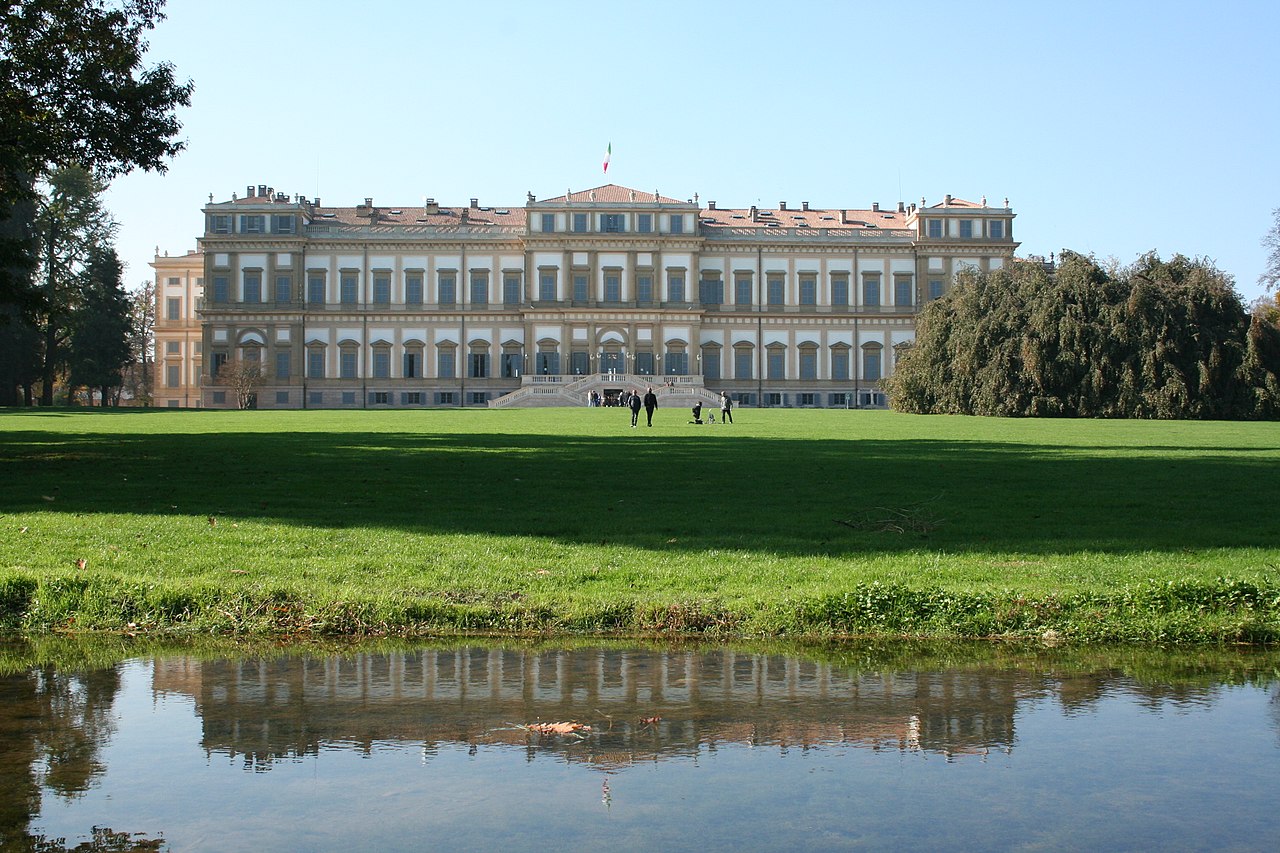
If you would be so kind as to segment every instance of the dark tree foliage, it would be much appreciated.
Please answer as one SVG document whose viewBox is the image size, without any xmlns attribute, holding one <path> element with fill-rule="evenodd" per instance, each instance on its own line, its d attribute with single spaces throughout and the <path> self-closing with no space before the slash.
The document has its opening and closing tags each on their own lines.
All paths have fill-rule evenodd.
<svg viewBox="0 0 1280 853">
<path fill-rule="evenodd" d="M 112 249 L 94 249 L 82 277 L 81 300 L 72 319 L 70 355 L 70 382 L 73 387 L 85 386 L 100 391 L 101 405 L 105 407 L 113 396 L 111 391 L 122 386 L 122 370 L 132 361 L 130 300 L 122 285 L 122 264 Z"/>
<path fill-rule="evenodd" d="M 181 126 L 173 111 L 190 103 L 192 83 L 177 83 L 171 64 L 143 65 L 144 35 L 162 19 L 163 0 L 0 0 L 0 302 L 25 306 L 40 299 L 22 274 L 22 260 L 34 251 L 21 232 L 15 210 L 52 169 L 78 162 L 104 181 L 136 168 L 164 171 L 167 160 L 183 149 L 184 143 L 175 139 Z"/>
<path fill-rule="evenodd" d="M 1280 335 L 1274 325 L 1251 320 L 1227 276 L 1207 261 L 1177 256 L 1166 262 L 1151 252 L 1125 270 L 1107 271 L 1090 258 L 1065 251 L 1055 274 L 1039 263 L 1019 262 L 996 272 L 962 274 L 951 294 L 930 304 L 921 315 L 915 344 L 902 350 L 894 375 L 885 383 L 893 406 L 901 411 L 1006 416 L 1033 416 L 1238 419 L 1280 417 Z"/>
</svg>

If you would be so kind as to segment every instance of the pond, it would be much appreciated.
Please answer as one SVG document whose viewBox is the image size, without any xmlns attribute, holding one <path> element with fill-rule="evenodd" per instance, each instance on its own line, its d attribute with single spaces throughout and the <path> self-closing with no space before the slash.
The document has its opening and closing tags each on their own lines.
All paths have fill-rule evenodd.
<svg viewBox="0 0 1280 853">
<path fill-rule="evenodd" d="M 1058 650 L 990 645 L 856 644 L 815 648 L 606 645 L 485 644 L 236 650 L 118 645 L 102 650 L 63 640 L 60 645 L 0 644 L 0 850 L 698 850 L 1278 850 L 1280 839 L 1280 653 L 1257 650 Z"/>
</svg>

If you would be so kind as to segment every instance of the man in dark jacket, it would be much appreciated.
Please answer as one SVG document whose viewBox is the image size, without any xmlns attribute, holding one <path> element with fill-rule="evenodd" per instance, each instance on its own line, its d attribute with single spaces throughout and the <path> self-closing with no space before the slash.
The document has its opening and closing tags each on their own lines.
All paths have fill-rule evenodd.
<svg viewBox="0 0 1280 853">
<path fill-rule="evenodd" d="M 652 417 L 658 405 L 656 396 L 651 386 L 649 386 L 643 398 L 643 405 L 647 416 L 648 426 L 652 427 Z"/>
<path fill-rule="evenodd" d="M 630 392 L 628 403 L 631 413 L 631 425 L 633 429 L 637 426 L 638 417 L 642 403 L 642 399 L 638 392 Z"/>
</svg>

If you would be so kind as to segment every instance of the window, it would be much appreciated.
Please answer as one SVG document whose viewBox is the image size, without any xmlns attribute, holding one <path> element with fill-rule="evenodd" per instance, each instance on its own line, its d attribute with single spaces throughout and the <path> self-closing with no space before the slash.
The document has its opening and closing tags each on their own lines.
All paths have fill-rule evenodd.
<svg viewBox="0 0 1280 853">
<path fill-rule="evenodd" d="M 773 346 L 768 348 L 766 360 L 766 378 L 770 380 L 781 380 L 786 378 L 785 373 L 785 348 L 780 346 Z"/>
<path fill-rule="evenodd" d="M 573 300 L 576 302 L 586 302 L 589 298 L 589 291 L 588 276 L 584 273 L 575 273 L 573 277 Z"/>
<path fill-rule="evenodd" d="M 959 220 L 959 236 L 963 239 L 972 239 L 974 235 L 973 220 Z"/>
<path fill-rule="evenodd" d="M 452 273 L 440 273 L 438 280 L 437 303 L 441 305 L 454 305 L 456 302 L 456 275 Z"/>
<path fill-rule="evenodd" d="M 290 378 L 291 368 L 291 353 L 287 351 L 276 352 L 276 377 L 279 379 L 286 379 Z"/>
<path fill-rule="evenodd" d="M 166 354 L 172 355 L 176 355 L 180 354 L 180 341 L 168 341 L 166 344 Z"/>
<path fill-rule="evenodd" d="M 324 378 L 324 352 L 323 348 L 317 347 L 310 347 L 307 352 L 307 376 L 310 378 Z"/>
<path fill-rule="evenodd" d="M 469 375 L 473 378 L 485 378 L 489 376 L 489 353 L 481 351 L 472 351 L 469 356 Z"/>
<path fill-rule="evenodd" d="M 880 278 L 879 274 L 868 274 L 863 276 L 863 304 L 866 306 L 878 306 L 881 304 L 880 295 Z"/>
<path fill-rule="evenodd" d="M 882 347 L 877 344 L 870 344 L 863 347 L 863 378 L 868 381 L 878 381 L 881 377 L 881 361 Z"/>
<path fill-rule="evenodd" d="M 753 283 L 751 274 L 738 273 L 735 277 L 735 305 L 742 306 L 750 306 L 752 303 L 752 289 Z"/>
<path fill-rule="evenodd" d="M 437 376 L 441 378 L 454 378 L 456 369 L 455 360 L 455 350 L 452 346 L 439 348 L 438 353 Z"/>
<path fill-rule="evenodd" d="M 585 233 L 587 230 L 587 213 L 574 213 L 572 219 L 572 231 L 578 233 Z"/>
<path fill-rule="evenodd" d="M 669 273 L 668 280 L 668 301 L 674 303 L 682 303 L 686 301 L 685 290 L 685 281 L 683 272 L 678 273 Z"/>
<path fill-rule="evenodd" d="M 469 392 L 468 397 L 471 404 L 476 405 L 482 405 L 486 403 L 488 396 L 486 392 Z"/>
<path fill-rule="evenodd" d="M 655 371 L 655 354 L 651 351 L 643 351 L 636 354 L 635 367 L 636 373 L 640 375 L 654 375 Z"/>
<path fill-rule="evenodd" d="M 166 319 L 173 321 L 181 320 L 181 298 L 171 297 L 166 299 Z"/>
<path fill-rule="evenodd" d="M 227 362 L 227 353 L 223 352 L 213 353 L 210 374 L 212 378 L 217 378 L 220 372 Z"/>
<path fill-rule="evenodd" d="M 506 273 L 503 277 L 503 302 L 507 305 L 513 305 L 519 303 L 521 298 L 520 275 L 513 273 Z"/>
<path fill-rule="evenodd" d="M 311 304 L 323 304 L 325 301 L 325 277 L 321 274 L 313 274 L 308 277 L 307 292 L 307 301 Z"/>
<path fill-rule="evenodd" d="M 539 301 L 546 302 L 554 302 L 556 299 L 556 273 L 552 271 L 541 271 L 539 278 Z"/>
<path fill-rule="evenodd" d="M 178 365 L 166 366 L 166 387 L 178 387 L 180 383 L 180 369 Z"/>
<path fill-rule="evenodd" d="M 610 303 L 617 303 L 621 301 L 621 275 L 619 271 L 609 270 L 604 273 L 604 301 Z"/>
<path fill-rule="evenodd" d="M 849 367 L 849 354 L 850 348 L 846 346 L 838 346 L 831 349 L 831 378 L 834 380 L 848 380 L 850 376 Z"/>
<path fill-rule="evenodd" d="M 502 378 L 515 378 L 519 377 L 521 370 L 521 354 L 518 352 L 504 351 L 501 356 L 501 362 L 500 369 Z"/>
<path fill-rule="evenodd" d="M 354 391 L 345 391 L 341 393 L 341 402 L 345 405 L 354 405 L 356 400 L 356 396 Z"/>
<path fill-rule="evenodd" d="M 489 301 L 489 294 L 488 290 L 489 282 L 488 272 L 472 272 L 471 279 L 470 300 L 472 305 L 487 305 Z"/>
<path fill-rule="evenodd" d="M 375 273 L 373 281 L 373 303 L 381 305 L 386 305 L 390 303 L 391 299 L 391 278 L 389 273 Z"/>
<path fill-rule="evenodd" d="M 403 376 L 406 378 L 415 378 L 419 377 L 421 368 L 421 353 L 416 350 L 406 350 L 403 356 Z"/>
<path fill-rule="evenodd" d="M 210 231 L 219 234 L 228 234 L 231 230 L 231 217 L 228 215 L 212 215 L 210 218 Z"/>
<path fill-rule="evenodd" d="M 988 222 L 988 231 L 990 239 L 998 240 L 1004 238 L 1004 222 L 999 220 L 998 220 Z"/>
<path fill-rule="evenodd" d="M 357 278 L 354 273 L 343 273 L 340 277 L 340 302 L 343 304 L 355 304 L 358 300 L 358 289 Z"/>
<path fill-rule="evenodd" d="M 723 283 L 718 274 L 704 272 L 699 282 L 699 302 L 704 305 L 719 305 L 723 303 Z"/>
<path fill-rule="evenodd" d="M 318 406 L 322 405 L 324 397 L 323 392 L 317 391 L 308 392 L 308 405 Z"/>
<path fill-rule="evenodd" d="M 276 391 L 276 405 L 287 405 L 289 402 L 289 391 Z"/>
<path fill-rule="evenodd" d="M 767 305 L 777 307 L 783 306 L 785 301 L 785 279 L 783 275 L 775 274 L 771 274 L 767 276 L 766 286 L 767 290 Z"/>
<path fill-rule="evenodd" d="M 643 304 L 653 303 L 653 276 L 648 273 L 643 273 L 636 276 L 636 302 Z"/>
<path fill-rule="evenodd" d="M 782 406 L 784 401 L 784 397 L 782 393 L 773 392 L 765 395 L 766 406 Z"/>
<path fill-rule="evenodd" d="M 167 280 L 167 286 L 179 286 L 181 282 L 180 277 L 168 277 Z"/>
<path fill-rule="evenodd" d="M 930 300 L 934 300 L 940 298 L 943 294 L 944 285 L 942 279 L 930 279 L 928 282 L 928 291 Z"/>
<path fill-rule="evenodd" d="M 372 364 L 373 378 L 385 379 L 390 377 L 390 348 L 387 346 L 378 346 L 373 349 L 372 360 Z"/>
<path fill-rule="evenodd" d="M 437 392 L 434 396 L 435 402 L 438 405 L 455 405 L 455 396 L 454 392 Z"/>
<path fill-rule="evenodd" d="M 401 405 L 422 405 L 422 392 L 402 392 L 400 396 Z"/>
<path fill-rule="evenodd" d="M 817 379 L 817 351 L 816 347 L 805 347 L 800 349 L 799 354 L 799 363 L 800 379 L 805 380 L 813 380 Z"/>
<path fill-rule="evenodd" d="M 831 303 L 833 307 L 847 307 L 849 303 L 849 296 L 848 277 L 845 275 L 832 275 L 831 280 Z"/>
<path fill-rule="evenodd" d="M 275 279 L 275 302 L 280 303 L 288 303 L 291 299 L 291 277 L 288 275 L 277 275 Z"/>
<path fill-rule="evenodd" d="M 557 350 L 553 348 L 544 349 L 540 348 L 536 355 L 535 371 L 541 375 L 555 375 L 560 372 L 559 355 Z M 574 371 L 583 374 L 587 373 L 586 362 L 586 352 L 574 353 L 574 360 L 575 366 L 579 361 L 578 356 L 581 356 L 582 367 L 580 371 Z"/>
<path fill-rule="evenodd" d="M 171 399 L 166 401 L 167 408 L 180 408 L 180 401 L 175 399 Z"/>
<path fill-rule="evenodd" d="M 894 282 L 895 292 L 895 307 L 908 307 L 912 305 L 912 298 L 913 282 L 911 276 L 895 276 Z"/>
<path fill-rule="evenodd" d="M 226 391 L 214 391 L 211 396 L 213 404 L 226 404 Z"/>
<path fill-rule="evenodd" d="M 541 216 L 541 226 L 540 230 L 545 233 L 555 232 L 555 214 L 549 213 L 543 213 Z"/>
<path fill-rule="evenodd" d="M 665 371 L 666 375 L 688 375 L 688 353 L 682 350 L 671 350 L 666 353 L 666 367 Z"/>
<path fill-rule="evenodd" d="M 417 272 L 407 274 L 405 278 L 405 303 L 408 305 L 421 305 L 423 301 L 423 275 Z"/>
<path fill-rule="evenodd" d="M 244 215 L 241 220 L 243 233 L 262 233 L 264 229 L 264 217 L 261 215 Z"/>
<path fill-rule="evenodd" d="M 227 276 L 223 275 L 216 275 L 213 280 L 213 289 L 212 298 L 214 303 L 225 303 L 229 301 L 229 280 Z"/>
<path fill-rule="evenodd" d="M 623 214 L 605 214 L 601 216 L 602 230 L 607 233 L 617 233 L 625 231 L 625 220 Z"/>
<path fill-rule="evenodd" d="M 797 396 L 797 406 L 803 406 L 812 407 L 816 405 L 816 395 L 812 393 L 799 393 Z"/>
<path fill-rule="evenodd" d="M 273 215 L 272 229 L 274 233 L 287 234 L 292 234 L 295 230 L 295 217 L 292 215 Z"/>
<path fill-rule="evenodd" d="M 701 348 L 701 370 L 705 381 L 718 381 L 720 378 L 720 348 L 716 346 L 705 346 Z"/>
<path fill-rule="evenodd" d="M 943 222 L 939 219 L 930 219 L 926 221 L 927 227 L 927 236 L 930 238 L 942 238 L 943 234 Z"/>
<path fill-rule="evenodd" d="M 816 306 L 817 300 L 817 291 L 816 276 L 811 274 L 801 274 L 799 278 L 799 290 L 800 304 L 803 306 Z"/>
<path fill-rule="evenodd" d="M 368 401 L 370 405 L 389 405 L 390 401 L 390 396 L 389 392 L 383 391 L 373 391 L 369 393 Z"/>
<path fill-rule="evenodd" d="M 737 347 L 734 351 L 734 379 L 751 379 L 753 374 L 753 350 L 749 347 Z"/>
<path fill-rule="evenodd" d="M 260 303 L 262 300 L 261 273 L 253 272 L 255 273 L 245 273 L 244 278 L 243 297 L 243 301 L 247 303 Z"/>
<path fill-rule="evenodd" d="M 340 354 L 340 364 L 339 377 L 343 379 L 352 379 L 357 377 L 358 352 L 352 347 L 343 347 Z"/>
<path fill-rule="evenodd" d="M 637 231 L 640 233 L 652 233 L 652 214 L 646 213 L 641 213 L 637 215 Z"/>
<path fill-rule="evenodd" d="M 680 234 L 684 233 L 684 219 L 683 215 L 677 214 L 672 214 L 670 218 L 670 233 L 675 234 Z"/>
<path fill-rule="evenodd" d="M 828 395 L 828 406 L 833 407 L 849 407 L 851 395 L 848 393 L 832 393 Z"/>
</svg>

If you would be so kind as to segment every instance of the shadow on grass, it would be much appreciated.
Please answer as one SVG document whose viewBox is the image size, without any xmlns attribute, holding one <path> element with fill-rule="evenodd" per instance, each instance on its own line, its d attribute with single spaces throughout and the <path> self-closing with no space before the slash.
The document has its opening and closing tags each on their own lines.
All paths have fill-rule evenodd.
<svg viewBox="0 0 1280 853">
<path fill-rule="evenodd" d="M 423 433 L 300 432 L 118 435 L 53 433 L 33 430 L 0 433 L 0 512 L 122 513 L 222 517 L 326 528 L 367 527 L 422 533 L 545 537 L 569 543 L 610 544 L 658 550 L 726 549 L 786 555 L 864 555 L 915 550 L 1044 553 L 1080 551 L 1131 552 L 1233 547 L 1280 548 L 1280 531 L 1268 522 L 1280 501 L 1274 458 L 1254 449 L 1140 448 L 1140 454 L 1118 447 L 1087 448 L 940 440 L 790 440 L 701 434 L 681 437 Z M 920 524 L 901 533 L 870 528 L 903 512 Z"/>
</svg>

